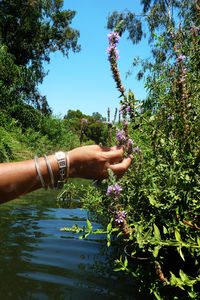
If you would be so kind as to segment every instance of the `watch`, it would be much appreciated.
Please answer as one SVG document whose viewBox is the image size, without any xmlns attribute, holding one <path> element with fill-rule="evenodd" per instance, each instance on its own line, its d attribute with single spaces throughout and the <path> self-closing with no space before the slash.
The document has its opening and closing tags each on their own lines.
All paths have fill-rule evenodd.
<svg viewBox="0 0 200 300">
<path fill-rule="evenodd" d="M 65 184 L 66 168 L 66 157 L 64 152 L 60 151 L 61 152 L 57 152 L 56 151 L 55 156 L 58 162 L 59 170 L 59 178 L 57 184 L 57 188 L 59 189 L 63 188 L 64 182 Z"/>
</svg>

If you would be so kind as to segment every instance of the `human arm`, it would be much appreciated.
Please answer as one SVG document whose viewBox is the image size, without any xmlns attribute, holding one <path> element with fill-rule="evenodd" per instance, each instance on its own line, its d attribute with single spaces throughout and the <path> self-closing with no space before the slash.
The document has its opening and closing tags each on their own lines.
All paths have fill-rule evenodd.
<svg viewBox="0 0 200 300">
<path fill-rule="evenodd" d="M 68 152 L 70 164 L 69 177 L 77 177 L 89 179 L 103 179 L 108 177 L 108 167 L 119 177 L 122 176 L 130 165 L 133 157 L 129 155 L 128 157 L 123 159 L 124 150 L 123 147 L 116 147 L 106 148 L 95 145 L 90 146 L 87 146 L 76 148 Z M 4 163 L 0 163 L 0 203 L 8 201 L 42 187 L 35 165 L 34 160 L 27 160 L 27 161 Z M 38 160 L 40 171 L 44 179 L 46 186 L 50 186 L 51 180 L 48 168 L 44 157 L 40 157 Z M 59 167 L 55 155 L 50 155 L 48 157 L 53 173 L 55 181 L 56 183 L 58 181 Z"/>
</svg>

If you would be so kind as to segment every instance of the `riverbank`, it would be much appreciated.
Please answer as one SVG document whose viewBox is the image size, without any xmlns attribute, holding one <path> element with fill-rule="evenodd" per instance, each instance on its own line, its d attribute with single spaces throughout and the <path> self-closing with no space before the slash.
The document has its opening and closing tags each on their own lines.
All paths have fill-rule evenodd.
<svg viewBox="0 0 200 300">
<path fill-rule="evenodd" d="M 29 128 L 23 128 L 16 119 L 12 118 L 2 111 L 0 111 L 0 162 L 18 161 L 23 160 L 32 159 L 34 155 L 41 156 L 45 153 L 46 154 L 51 154 L 59 150 L 69 150 L 78 146 L 79 146 L 79 140 L 77 136 L 65 125 L 64 125 L 63 121 L 52 117 L 43 118 L 39 127 L 39 129 L 35 128 L 27 127 Z"/>
</svg>

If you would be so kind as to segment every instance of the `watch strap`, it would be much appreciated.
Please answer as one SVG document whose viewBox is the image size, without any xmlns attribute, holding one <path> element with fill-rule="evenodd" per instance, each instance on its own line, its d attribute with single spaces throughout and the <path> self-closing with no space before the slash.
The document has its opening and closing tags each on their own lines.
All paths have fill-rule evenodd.
<svg viewBox="0 0 200 300">
<path fill-rule="evenodd" d="M 65 182 L 66 174 L 66 165 L 67 167 L 66 161 L 66 157 L 64 152 L 60 151 L 61 152 L 57 152 L 56 151 L 55 156 L 58 162 L 59 171 L 58 178 L 57 187 L 58 189 L 62 189 Z"/>
</svg>

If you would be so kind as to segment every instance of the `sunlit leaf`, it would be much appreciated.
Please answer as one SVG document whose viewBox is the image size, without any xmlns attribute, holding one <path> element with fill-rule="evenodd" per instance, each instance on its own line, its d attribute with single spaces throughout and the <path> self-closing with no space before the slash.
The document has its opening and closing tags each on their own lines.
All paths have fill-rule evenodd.
<svg viewBox="0 0 200 300">
<path fill-rule="evenodd" d="M 159 252 L 160 246 L 156 246 L 155 248 L 154 246 L 153 255 L 155 258 L 157 257 Z"/>
<path fill-rule="evenodd" d="M 161 240 L 160 231 L 156 224 L 153 224 L 154 228 L 154 235 L 157 240 Z"/>
<path fill-rule="evenodd" d="M 91 233 L 92 230 L 92 226 L 91 222 L 87 219 L 87 223 L 88 229 Z"/>
<path fill-rule="evenodd" d="M 179 232 L 176 228 L 175 231 L 175 237 L 177 241 L 182 242 L 180 233 Z"/>
<path fill-rule="evenodd" d="M 189 280 L 188 276 L 180 269 L 179 273 L 182 280 L 185 281 Z"/>
</svg>

